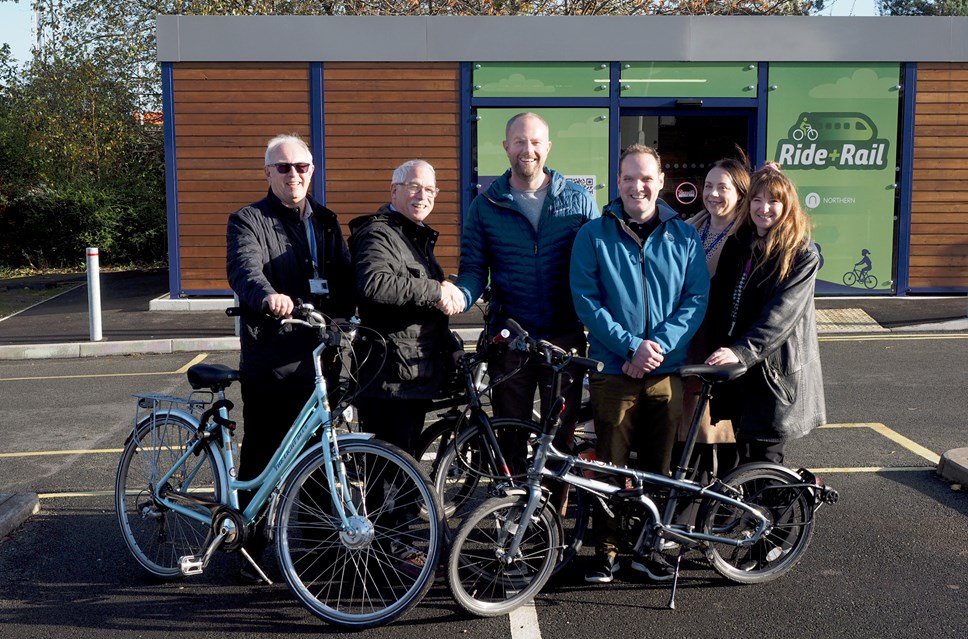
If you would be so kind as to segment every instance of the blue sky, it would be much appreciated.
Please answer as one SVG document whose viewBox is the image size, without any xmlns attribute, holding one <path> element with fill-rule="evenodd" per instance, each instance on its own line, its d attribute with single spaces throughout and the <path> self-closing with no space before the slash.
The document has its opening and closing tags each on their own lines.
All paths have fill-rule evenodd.
<svg viewBox="0 0 968 639">
<path fill-rule="evenodd" d="M 31 31 L 32 25 L 32 13 L 29 0 L 21 0 L 18 4 L 10 1 L 0 2 L 0 41 L 10 44 L 14 57 L 21 61 L 29 59 L 32 37 Z"/>
<path fill-rule="evenodd" d="M 8 0 L 0 3 L 0 41 L 9 43 L 13 54 L 19 61 L 24 61 L 29 58 L 32 39 L 31 28 L 31 17 L 30 0 L 22 0 L 16 3 Z M 875 0 L 833 0 L 832 6 L 823 11 L 823 15 L 842 15 L 869 16 L 876 15 Z"/>
</svg>

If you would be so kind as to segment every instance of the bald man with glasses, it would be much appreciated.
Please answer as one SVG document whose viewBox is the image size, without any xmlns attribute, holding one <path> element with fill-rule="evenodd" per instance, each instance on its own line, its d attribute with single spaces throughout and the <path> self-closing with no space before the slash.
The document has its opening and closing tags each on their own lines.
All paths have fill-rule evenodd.
<svg viewBox="0 0 968 639">
<path fill-rule="evenodd" d="M 349 252 L 336 214 L 308 195 L 314 168 L 312 155 L 304 141 L 295 135 L 278 135 L 269 141 L 265 153 L 264 172 L 269 186 L 266 197 L 231 214 L 227 227 L 227 274 L 230 285 L 239 299 L 242 320 L 240 365 L 244 428 L 239 474 L 240 480 L 253 479 L 263 470 L 314 388 L 313 350 L 319 341 L 314 332 L 280 324 L 270 316 L 289 317 L 298 302 L 310 303 L 330 318 L 346 318 L 355 314 L 355 284 Z M 260 529 L 245 546 L 257 562 L 267 544 Z M 244 581 L 258 582 L 258 574 L 245 562 L 240 575 Z M 329 368 L 330 375 L 339 371 L 335 364 Z"/>
</svg>

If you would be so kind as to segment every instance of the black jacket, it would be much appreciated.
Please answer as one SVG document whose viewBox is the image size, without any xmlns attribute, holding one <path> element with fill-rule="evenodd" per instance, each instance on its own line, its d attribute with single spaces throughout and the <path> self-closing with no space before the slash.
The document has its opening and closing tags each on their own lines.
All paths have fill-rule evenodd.
<svg viewBox="0 0 968 639">
<path fill-rule="evenodd" d="M 330 317 L 351 317 L 355 310 L 355 291 L 350 257 L 336 214 L 309 197 L 321 277 L 327 280 L 330 292 L 327 296 L 311 295 L 309 282 L 313 275 L 311 253 L 304 225 L 297 210 L 286 207 L 270 190 L 267 197 L 232 214 L 227 224 L 227 272 L 230 285 L 238 297 L 242 311 L 241 352 L 240 371 L 252 375 L 271 375 L 280 379 L 293 375 L 312 381 L 314 374 L 311 355 L 319 340 L 313 331 L 301 327 L 281 326 L 260 309 L 267 294 L 280 293 L 313 305 Z"/>
<path fill-rule="evenodd" d="M 713 347 L 725 346 L 731 348 L 749 369 L 739 380 L 715 387 L 712 410 L 713 418 L 731 419 L 739 437 L 766 442 L 780 442 L 801 437 L 826 421 L 824 392 L 817 334 L 814 295 L 819 256 L 812 244 L 806 245 L 798 252 L 791 273 L 781 283 L 769 263 L 752 273 L 742 294 L 734 329 L 729 335 L 734 292 L 747 260 L 752 256 L 752 233 L 747 227 L 726 240 L 712 285 L 708 315 Z"/>
<path fill-rule="evenodd" d="M 420 226 L 386 205 L 373 215 L 359 217 L 351 221 L 349 243 L 355 268 L 360 320 L 365 327 L 376 330 L 387 340 L 385 363 L 383 348 L 363 333 L 357 345 L 357 360 L 360 366 L 359 378 L 362 397 L 425 399 L 437 397 L 448 368 L 449 358 L 454 349 L 447 318 L 436 306 L 441 297 L 440 287 L 444 274 L 433 253 L 438 233 L 428 226 Z"/>
</svg>

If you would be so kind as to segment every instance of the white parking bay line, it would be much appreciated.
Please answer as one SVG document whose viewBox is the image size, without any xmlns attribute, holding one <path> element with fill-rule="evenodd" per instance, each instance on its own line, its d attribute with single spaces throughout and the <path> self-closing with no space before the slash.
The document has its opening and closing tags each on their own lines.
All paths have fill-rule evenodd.
<svg viewBox="0 0 968 639">
<path fill-rule="evenodd" d="M 512 611 L 509 615 L 511 635 L 511 639 L 540 639 L 541 635 L 536 611 L 533 599 L 532 601 Z"/>
</svg>

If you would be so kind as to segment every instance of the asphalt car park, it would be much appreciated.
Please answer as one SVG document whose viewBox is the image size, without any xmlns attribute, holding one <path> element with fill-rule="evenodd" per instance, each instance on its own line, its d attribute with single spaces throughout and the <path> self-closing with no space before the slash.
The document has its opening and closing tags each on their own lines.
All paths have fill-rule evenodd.
<svg viewBox="0 0 968 639">
<path fill-rule="evenodd" d="M 533 604 L 509 616 L 475 620 L 460 613 L 441 578 L 420 605 L 396 623 L 364 634 L 375 637 L 411 637 L 416 631 L 431 636 L 505 637 L 653 636 L 710 637 L 789 633 L 807 637 L 962 637 L 968 551 L 968 495 L 936 475 L 937 458 L 946 450 L 965 445 L 968 335 L 890 336 L 823 339 L 822 345 L 829 424 L 789 446 L 788 465 L 811 467 L 842 494 L 839 504 L 821 508 L 810 548 L 794 571 L 773 583 L 738 587 L 719 578 L 696 554 L 685 557 L 675 612 L 667 609 L 669 585 L 645 582 L 622 570 L 613 584 L 593 587 L 584 583 L 582 557 L 543 591 Z M 183 372 L 194 361 L 236 365 L 236 352 L 0 362 L 0 493 L 31 491 L 40 495 L 41 511 L 0 543 L 0 616 L 4 636 L 167 636 L 189 632 L 200 637 L 263 636 L 275 633 L 336 633 L 301 609 L 282 583 L 262 587 L 240 586 L 235 579 L 235 557 L 220 556 L 205 574 L 166 584 L 147 578 L 127 555 L 117 531 L 112 502 L 113 481 L 120 448 L 134 417 L 134 393 L 147 391 L 177 394 L 190 392 Z M 228 393 L 238 405 L 237 386 Z"/>
</svg>

